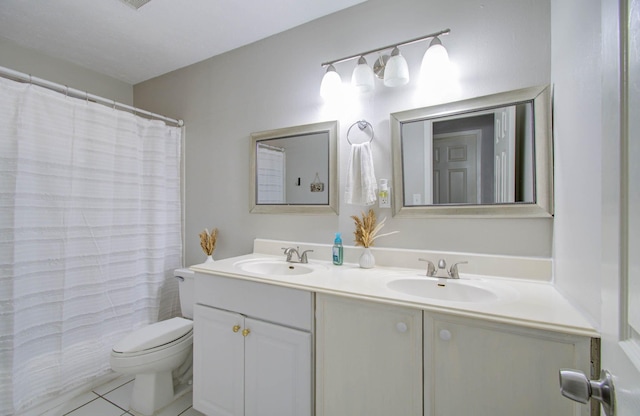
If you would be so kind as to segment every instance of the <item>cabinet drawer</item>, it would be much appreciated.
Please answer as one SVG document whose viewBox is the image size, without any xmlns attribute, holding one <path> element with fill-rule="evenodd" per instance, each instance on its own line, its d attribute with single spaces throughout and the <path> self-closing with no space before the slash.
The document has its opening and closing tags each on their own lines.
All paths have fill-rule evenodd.
<svg viewBox="0 0 640 416">
<path fill-rule="evenodd" d="M 312 293 L 305 291 L 239 279 L 197 273 L 195 282 L 196 296 L 196 303 L 239 313 L 244 315 L 279 324 L 308 331 L 312 330 Z"/>
</svg>

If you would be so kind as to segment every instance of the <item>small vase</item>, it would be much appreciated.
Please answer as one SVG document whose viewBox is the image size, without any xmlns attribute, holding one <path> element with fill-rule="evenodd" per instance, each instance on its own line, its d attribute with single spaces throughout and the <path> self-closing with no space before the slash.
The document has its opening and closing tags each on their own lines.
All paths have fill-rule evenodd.
<svg viewBox="0 0 640 416">
<path fill-rule="evenodd" d="M 364 250 L 362 254 L 359 259 L 359 264 L 360 268 L 369 269 L 375 267 L 375 258 L 370 248 L 366 247 L 368 248 L 364 248 Z"/>
<path fill-rule="evenodd" d="M 214 260 L 212 256 L 213 255 L 208 255 L 206 260 L 205 263 L 210 263 L 214 262 Z"/>
</svg>

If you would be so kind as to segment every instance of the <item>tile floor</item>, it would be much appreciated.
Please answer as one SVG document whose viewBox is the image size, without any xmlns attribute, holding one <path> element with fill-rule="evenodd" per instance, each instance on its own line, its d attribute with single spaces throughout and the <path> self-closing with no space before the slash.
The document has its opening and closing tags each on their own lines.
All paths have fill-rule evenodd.
<svg viewBox="0 0 640 416">
<path fill-rule="evenodd" d="M 129 405 L 131 394 L 133 387 L 133 377 L 121 377 L 98 387 L 89 392 L 75 398 L 63 407 L 60 414 L 66 416 L 141 416 L 140 414 L 130 409 Z M 188 392 L 178 399 L 164 408 L 157 412 L 154 416 L 204 416 L 203 414 L 192 408 L 192 393 Z"/>
</svg>

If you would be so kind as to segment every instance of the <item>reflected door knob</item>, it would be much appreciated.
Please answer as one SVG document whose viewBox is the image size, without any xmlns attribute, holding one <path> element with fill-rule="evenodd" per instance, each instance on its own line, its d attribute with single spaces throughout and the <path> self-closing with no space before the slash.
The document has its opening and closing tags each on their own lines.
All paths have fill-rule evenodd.
<svg viewBox="0 0 640 416">
<path fill-rule="evenodd" d="M 585 404 L 592 398 L 601 402 L 604 411 L 606 416 L 615 416 L 615 394 L 612 375 L 607 370 L 601 370 L 601 380 L 589 380 L 583 372 L 569 369 L 561 369 L 559 375 L 561 394 L 566 397 L 577 402 Z"/>
</svg>

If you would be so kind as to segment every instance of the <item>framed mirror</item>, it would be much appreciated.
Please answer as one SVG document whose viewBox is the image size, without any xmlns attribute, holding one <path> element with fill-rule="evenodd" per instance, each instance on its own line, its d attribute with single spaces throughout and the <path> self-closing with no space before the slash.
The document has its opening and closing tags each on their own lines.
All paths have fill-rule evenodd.
<svg viewBox="0 0 640 416">
<path fill-rule="evenodd" d="M 394 215 L 402 217 L 447 217 L 451 215 L 473 217 L 549 217 L 553 215 L 553 154 L 551 123 L 551 97 L 549 86 L 528 88 L 391 114 L 394 201 Z"/>
<path fill-rule="evenodd" d="M 338 214 L 337 134 L 338 121 L 323 122 L 254 133 L 251 134 L 250 163 L 250 213 Z"/>
</svg>

